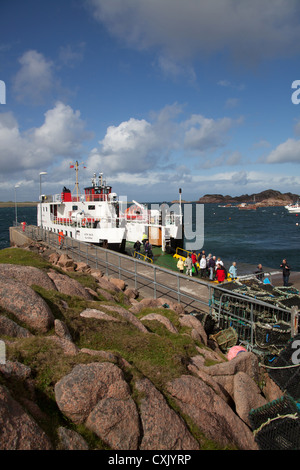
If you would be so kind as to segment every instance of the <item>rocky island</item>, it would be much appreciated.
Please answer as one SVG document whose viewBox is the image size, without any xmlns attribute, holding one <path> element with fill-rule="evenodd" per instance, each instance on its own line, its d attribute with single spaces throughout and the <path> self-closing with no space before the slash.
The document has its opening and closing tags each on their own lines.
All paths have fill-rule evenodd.
<svg viewBox="0 0 300 470">
<path fill-rule="evenodd" d="M 216 203 L 224 205 L 231 204 L 239 204 L 243 203 L 250 204 L 256 203 L 254 204 L 259 207 L 278 206 L 284 206 L 293 203 L 297 202 L 299 199 L 299 195 L 293 194 L 289 192 L 285 193 L 280 193 L 282 192 L 270 189 L 261 192 L 249 195 L 247 194 L 239 196 L 233 197 L 229 195 L 213 194 L 207 194 L 199 198 L 198 203 L 206 204 L 209 203 Z"/>
</svg>

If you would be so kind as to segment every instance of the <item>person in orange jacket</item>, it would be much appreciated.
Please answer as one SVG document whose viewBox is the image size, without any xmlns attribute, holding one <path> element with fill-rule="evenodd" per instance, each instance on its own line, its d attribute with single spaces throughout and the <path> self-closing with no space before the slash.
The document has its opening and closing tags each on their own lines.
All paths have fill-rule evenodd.
<svg viewBox="0 0 300 470">
<path fill-rule="evenodd" d="M 62 249 L 64 242 L 64 235 L 63 231 L 60 231 L 58 234 L 59 249 Z"/>
</svg>

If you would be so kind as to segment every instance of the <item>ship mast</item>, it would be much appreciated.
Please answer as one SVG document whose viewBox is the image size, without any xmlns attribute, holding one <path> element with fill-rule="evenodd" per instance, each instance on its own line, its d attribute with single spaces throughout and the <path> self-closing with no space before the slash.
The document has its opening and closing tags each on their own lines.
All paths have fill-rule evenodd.
<svg viewBox="0 0 300 470">
<path fill-rule="evenodd" d="M 78 202 L 79 199 L 79 194 L 80 194 L 78 178 L 78 170 L 79 168 L 78 161 L 76 161 L 75 164 L 76 180 L 75 185 L 75 189 L 74 187 L 73 192 L 76 192 L 76 198 Z"/>
<path fill-rule="evenodd" d="M 79 164 L 77 160 L 75 163 L 75 165 L 72 164 L 71 163 L 70 168 L 75 168 L 76 175 L 76 179 L 75 186 L 72 193 L 76 193 L 77 202 L 79 200 L 79 196 L 81 195 L 79 187 L 78 174 L 79 168 Z"/>
</svg>

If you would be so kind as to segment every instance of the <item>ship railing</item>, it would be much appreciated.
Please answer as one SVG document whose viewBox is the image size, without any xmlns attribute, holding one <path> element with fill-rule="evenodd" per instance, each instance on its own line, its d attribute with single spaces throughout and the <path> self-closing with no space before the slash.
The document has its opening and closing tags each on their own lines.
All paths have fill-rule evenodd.
<svg viewBox="0 0 300 470">
<path fill-rule="evenodd" d="M 134 251 L 133 256 L 134 258 L 141 259 L 144 261 L 149 262 L 147 263 L 152 263 L 153 265 L 153 259 L 144 254 L 137 251 Z"/>
<path fill-rule="evenodd" d="M 161 214 L 159 215 L 150 215 L 148 219 L 149 225 L 160 225 L 164 226 L 173 225 L 177 226 L 181 225 L 182 221 L 182 217 L 180 215 L 174 214 L 167 214 L 163 215 Z"/>
<path fill-rule="evenodd" d="M 88 202 L 104 202 L 109 200 L 108 196 L 110 195 L 108 194 L 85 194 L 85 201 Z"/>
<path fill-rule="evenodd" d="M 175 258 L 181 258 L 179 257 L 187 258 L 191 253 L 192 255 L 192 252 L 179 247 L 178 248 L 177 246 L 176 251 L 174 255 Z"/>
<path fill-rule="evenodd" d="M 79 241 L 72 237 L 65 235 L 63 249 L 76 262 L 81 261 L 96 269 L 101 269 L 108 276 L 118 277 L 123 279 L 126 283 L 136 289 L 145 288 L 149 295 L 153 296 L 155 299 L 162 296 L 172 297 L 175 302 L 177 301 L 190 306 L 194 305 L 198 308 L 209 309 L 209 299 L 212 286 L 196 278 L 189 278 L 189 282 L 193 280 L 194 293 L 192 293 L 190 288 L 186 289 L 185 284 L 187 280 L 186 276 L 177 272 L 155 265 L 155 263 L 146 261 L 98 246 L 81 241 Z M 28 237 L 45 243 L 57 250 L 59 249 L 59 242 L 58 233 L 34 226 L 26 226 L 26 231 Z M 198 293 L 199 288 L 203 291 L 203 295 Z"/>
<path fill-rule="evenodd" d="M 102 218 L 96 217 L 88 216 L 76 219 L 72 219 L 71 217 L 59 217 L 50 215 L 50 219 L 54 224 L 72 227 L 91 228 L 95 228 L 98 223 L 101 223 L 101 229 L 106 227 L 111 228 L 118 227 L 122 227 L 122 219 L 117 218 L 113 217 L 100 217 Z"/>
<path fill-rule="evenodd" d="M 172 216 L 163 218 L 160 216 L 143 215 L 137 214 L 139 215 L 133 214 L 127 214 L 123 217 L 127 220 L 126 221 L 136 225 L 143 223 L 150 226 L 167 226 L 171 225 L 178 226 L 181 224 L 181 219 L 179 216 L 177 217 Z"/>
<path fill-rule="evenodd" d="M 127 222 L 137 224 L 148 224 L 149 222 L 148 216 L 139 215 L 133 214 L 125 214 L 120 216 L 121 219 L 126 221 Z"/>
</svg>

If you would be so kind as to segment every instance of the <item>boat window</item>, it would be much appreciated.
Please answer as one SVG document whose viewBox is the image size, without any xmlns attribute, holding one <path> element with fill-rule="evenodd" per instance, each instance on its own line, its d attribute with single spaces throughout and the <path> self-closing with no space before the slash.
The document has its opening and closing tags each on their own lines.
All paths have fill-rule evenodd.
<svg viewBox="0 0 300 470">
<path fill-rule="evenodd" d="M 73 205 L 75 206 L 72 206 L 72 210 L 78 210 L 78 206 L 77 205 Z"/>
<path fill-rule="evenodd" d="M 89 205 L 88 208 L 88 210 L 95 210 L 95 205 Z"/>
</svg>

